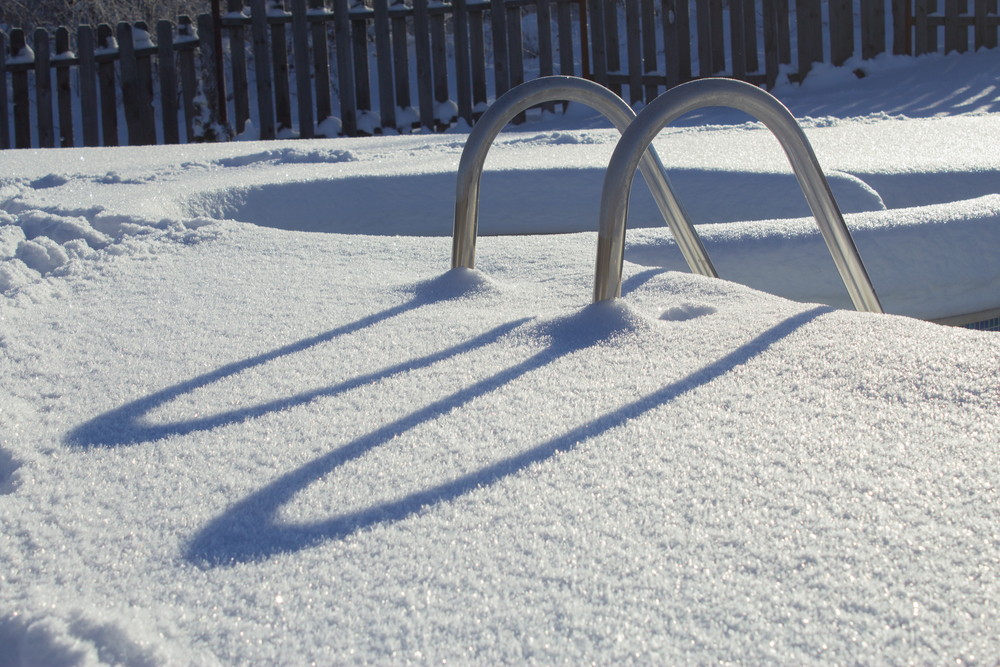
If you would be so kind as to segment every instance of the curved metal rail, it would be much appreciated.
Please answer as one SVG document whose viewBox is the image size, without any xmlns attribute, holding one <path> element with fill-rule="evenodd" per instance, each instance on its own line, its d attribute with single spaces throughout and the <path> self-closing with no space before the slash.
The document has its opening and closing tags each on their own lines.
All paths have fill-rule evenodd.
<svg viewBox="0 0 1000 667">
<path fill-rule="evenodd" d="M 478 225 L 479 190 L 482 171 L 489 148 L 504 126 L 517 114 L 542 102 L 564 100 L 576 101 L 590 106 L 604 115 L 623 133 L 636 115 L 626 103 L 607 89 L 587 80 L 573 77 L 551 76 L 533 80 L 513 88 L 494 102 L 479 119 L 468 138 L 458 168 L 453 240 L 452 267 L 474 268 Z M 692 272 L 709 277 L 719 277 L 698 235 L 678 200 L 655 150 L 650 147 L 641 152 L 639 166 L 656 202 Z"/>
<path fill-rule="evenodd" d="M 643 109 L 625 131 L 614 152 L 607 170 L 602 193 L 594 293 L 594 302 L 620 297 L 628 198 L 635 171 L 644 152 L 661 129 L 684 113 L 707 106 L 724 106 L 739 109 L 756 117 L 775 135 L 784 150 L 857 311 L 882 313 L 882 307 L 827 181 L 806 137 L 790 112 L 774 97 L 753 85 L 729 79 L 705 79 L 687 83 L 667 91 Z"/>
</svg>

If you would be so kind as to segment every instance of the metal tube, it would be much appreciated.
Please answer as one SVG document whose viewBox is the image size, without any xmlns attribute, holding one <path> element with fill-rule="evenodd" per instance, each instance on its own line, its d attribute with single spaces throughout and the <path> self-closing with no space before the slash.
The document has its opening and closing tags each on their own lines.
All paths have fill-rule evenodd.
<svg viewBox="0 0 1000 667">
<path fill-rule="evenodd" d="M 453 240 L 452 267 L 474 268 L 478 225 L 479 189 L 481 176 L 489 148 L 504 126 L 517 114 L 542 102 L 568 100 L 587 104 L 604 115 L 623 133 L 636 115 L 621 98 L 598 84 L 577 77 L 551 76 L 533 80 L 515 87 L 499 98 L 486 110 L 473 129 L 465 145 L 458 168 Z M 692 272 L 710 277 L 719 277 L 698 235 L 678 200 L 654 148 L 650 146 L 641 151 L 637 162 L 659 208 Z"/>
<path fill-rule="evenodd" d="M 620 297 L 628 196 L 635 171 L 645 150 L 664 127 L 684 113 L 707 106 L 724 106 L 739 109 L 756 117 L 775 135 L 784 150 L 857 311 L 882 313 L 882 307 L 831 190 L 807 139 L 790 112 L 774 97 L 753 85 L 729 79 L 705 79 L 687 83 L 669 90 L 648 105 L 625 131 L 615 150 L 606 173 L 602 194 L 594 294 L 594 302 Z"/>
</svg>

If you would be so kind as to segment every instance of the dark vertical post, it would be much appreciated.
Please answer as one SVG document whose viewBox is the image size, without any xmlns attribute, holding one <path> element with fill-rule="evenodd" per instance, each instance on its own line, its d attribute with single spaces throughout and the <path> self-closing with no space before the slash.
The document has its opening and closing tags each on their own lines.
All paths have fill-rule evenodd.
<svg viewBox="0 0 1000 667">
<path fill-rule="evenodd" d="M 910 0 L 892 0 L 893 32 L 893 55 L 911 55 L 912 49 L 910 34 L 909 16 L 910 4 Z"/>
<path fill-rule="evenodd" d="M 557 2 L 557 14 L 560 75 L 573 76 L 575 73 L 572 26 L 572 5 L 566 1 Z M 587 48 L 587 44 L 582 44 L 583 49 Z"/>
<path fill-rule="evenodd" d="M 698 43 L 699 77 L 708 77 L 713 73 L 712 64 L 711 24 L 710 15 L 710 0 L 696 0 L 696 22 Z"/>
<path fill-rule="evenodd" d="M 179 50 L 178 57 L 180 65 L 180 78 L 182 93 L 185 122 L 186 142 L 191 143 L 195 141 L 194 128 L 194 100 L 197 95 L 197 76 L 195 67 L 194 50 L 189 44 L 195 37 L 190 17 L 181 15 L 178 22 L 178 41 L 184 40 L 184 48 Z"/>
<path fill-rule="evenodd" d="M 712 65 L 712 74 L 726 70 L 725 57 L 725 47 L 724 24 L 722 0 L 710 0 L 709 4 L 710 10 L 711 25 Z"/>
<path fill-rule="evenodd" d="M 401 12 L 391 17 L 392 31 L 392 40 L 396 106 L 403 109 L 411 108 L 411 100 L 409 66 L 409 53 L 407 23 L 406 16 Z M 404 0 L 394 0 L 393 9 L 405 10 Z"/>
<path fill-rule="evenodd" d="M 642 40 L 643 62 L 643 74 L 658 72 L 656 38 L 655 7 L 654 0 L 641 0 Z M 646 84 L 644 97 L 647 104 L 653 100 L 658 94 L 658 86 L 654 84 Z"/>
<path fill-rule="evenodd" d="M 775 21 L 777 33 L 777 45 L 779 62 L 783 64 L 791 64 L 790 25 L 791 17 L 790 19 L 789 0 L 775 0 L 776 16 Z"/>
<path fill-rule="evenodd" d="M 828 4 L 831 54 L 831 63 L 835 66 L 840 66 L 854 54 L 854 37 L 853 4 L 852 0 L 829 0 Z"/>
<path fill-rule="evenodd" d="M 15 148 L 31 148 L 30 111 L 29 88 L 29 75 L 27 70 L 19 69 L 12 72 L 12 83 L 15 144 Z M 10 38 L 10 52 L 13 58 L 19 57 L 26 46 L 25 36 L 22 29 L 16 28 L 11 31 Z"/>
<path fill-rule="evenodd" d="M 165 144 L 180 144 L 178 120 L 178 84 L 173 39 L 173 26 L 169 20 L 161 19 L 157 23 L 158 63 L 159 67 L 161 100 L 161 111 L 163 126 L 163 139 Z"/>
<path fill-rule="evenodd" d="M 350 26 L 348 0 L 334 0 L 335 24 L 335 36 L 342 132 L 348 136 L 354 136 L 357 132 L 357 108 L 355 95 L 354 72 L 350 36 Z"/>
<path fill-rule="evenodd" d="M 415 52 L 418 100 L 420 123 L 425 128 L 434 129 L 435 119 L 431 65 L 430 27 L 429 25 L 428 0 L 413 0 Z"/>
<path fill-rule="evenodd" d="M 608 62 L 606 55 L 605 26 L 602 0 L 587 0 L 587 8 L 590 20 L 591 57 L 594 81 L 603 86 L 608 86 Z M 585 43 L 582 48 L 587 49 Z"/>
<path fill-rule="evenodd" d="M 396 103 L 393 92 L 393 62 L 388 0 L 373 0 L 376 53 L 376 60 L 378 72 L 378 88 L 380 115 L 382 127 L 395 129 L 397 124 L 395 114 Z"/>
<path fill-rule="evenodd" d="M 201 56 L 200 81 L 200 88 L 206 101 L 205 105 L 208 115 L 207 119 L 210 127 L 210 134 L 205 136 L 205 140 L 213 139 L 218 140 L 225 138 L 216 133 L 229 131 L 221 124 L 218 110 L 225 102 L 225 91 L 220 91 L 216 88 L 215 67 L 215 59 L 223 55 L 215 53 L 213 36 L 212 17 L 207 13 L 203 13 L 198 16 L 199 47 Z M 273 138 L 273 123 L 271 136 L 265 138 Z M 263 65 L 266 65 L 266 52 Z"/>
<path fill-rule="evenodd" d="M 730 0 L 730 26 L 731 48 L 732 76 L 737 79 L 745 79 L 747 70 L 746 59 L 746 54 L 744 18 L 745 14 L 743 7 L 744 0 Z M 745 0 L 751 4 L 754 0 Z"/>
<path fill-rule="evenodd" d="M 351 31 L 353 50 L 354 76 L 356 106 L 359 112 L 368 112 L 372 111 L 371 96 L 371 88 L 369 62 L 369 50 L 368 46 L 366 8 L 361 0 L 354 0 L 350 9 L 351 19 Z"/>
<path fill-rule="evenodd" d="M 156 145 L 157 137 L 155 122 L 155 113 L 153 105 L 154 94 L 151 56 L 146 48 L 151 42 L 148 25 L 143 21 L 138 21 L 134 27 L 145 35 L 145 41 L 142 52 L 136 49 L 135 54 L 137 81 L 138 103 L 138 114 L 140 125 L 140 143 L 144 145 Z"/>
<path fill-rule="evenodd" d="M 251 0 L 252 36 L 255 65 L 260 139 L 265 140 L 274 139 L 276 134 L 271 74 L 271 65 L 269 55 L 269 43 L 266 0 Z"/>
<path fill-rule="evenodd" d="M 629 100 L 632 105 L 643 100 L 642 76 L 643 72 L 642 53 L 642 46 L 640 27 L 640 21 L 639 0 L 625 0 L 626 22 L 626 41 L 628 72 Z"/>
<path fill-rule="evenodd" d="M 620 44 L 618 28 L 617 0 L 605 0 L 599 3 L 603 15 L 606 50 L 605 55 L 607 71 L 621 74 Z M 609 81 L 606 86 L 621 97 L 622 90 L 620 84 Z"/>
<path fill-rule="evenodd" d="M 504 0 L 490 0 L 490 18 L 493 41 L 494 63 L 495 94 L 498 98 L 510 89 L 507 28 L 506 12 Z M 418 2 L 423 2 L 427 0 L 414 0 L 415 10 Z"/>
<path fill-rule="evenodd" d="M 49 47 L 49 34 L 44 28 L 37 28 L 34 32 L 34 44 L 35 60 L 34 64 L 36 95 L 36 110 L 39 147 L 45 148 L 55 147 L 52 104 L 51 67 L 51 57 Z"/>
<path fill-rule="evenodd" d="M 95 37 L 92 27 L 88 25 L 79 25 L 77 35 L 77 53 L 79 60 L 79 73 L 81 108 L 81 116 L 84 146 L 93 147 L 100 145 L 98 104 L 98 95 L 96 82 Z"/>
<path fill-rule="evenodd" d="M 98 84 L 100 92 L 102 137 L 104 146 L 119 146 L 119 139 L 117 105 L 116 76 L 114 61 L 110 58 L 98 62 Z M 97 34 L 97 43 L 102 55 L 111 53 L 115 50 L 114 43 L 114 32 L 109 24 L 99 24 Z"/>
<path fill-rule="evenodd" d="M 268 22 L 271 28 L 271 46 L 273 70 L 273 80 L 276 114 L 277 130 L 284 129 L 291 130 L 293 125 L 292 119 L 290 93 L 290 79 L 288 62 L 287 39 L 287 31 L 284 23 L 279 21 L 273 23 Z M 272 11 L 284 12 L 283 4 L 279 1 L 272 5 Z"/>
<path fill-rule="evenodd" d="M 249 93 L 245 30 L 243 26 L 235 25 L 229 28 L 229 39 L 233 93 L 233 100 L 235 117 L 235 129 L 237 134 L 244 133 L 246 122 L 250 119 L 249 102 Z M 241 14 L 243 10 L 243 0 L 227 0 L 227 10 L 231 13 Z"/>
<path fill-rule="evenodd" d="M 141 122 L 139 118 L 139 106 L 138 75 L 136 63 L 132 26 L 124 22 L 120 22 L 117 27 L 117 37 L 119 48 L 119 65 L 121 80 L 121 92 L 125 115 L 129 145 L 139 145 L 143 143 L 142 139 Z"/>
<path fill-rule="evenodd" d="M 870 59 L 885 51 L 885 12 L 883 0 L 861 0 L 860 10 L 861 14 L 861 25 L 862 55 L 863 59 Z"/>
<path fill-rule="evenodd" d="M 211 8 L 213 31 L 213 41 L 214 51 L 218 56 L 215 61 L 216 88 L 220 91 L 221 103 L 218 108 L 218 118 L 221 125 L 228 125 L 228 105 L 226 101 L 226 92 L 224 65 L 222 30 L 220 0 L 211 0 Z"/>
<path fill-rule="evenodd" d="M 661 15 L 663 35 L 663 45 L 665 64 L 665 72 L 666 78 L 665 85 L 668 90 L 684 81 L 680 68 L 681 55 L 680 50 L 679 28 L 677 11 L 678 3 L 674 0 L 662 0 L 661 9 Z M 682 0 L 682 4 L 687 5 L 686 1 Z"/>
<path fill-rule="evenodd" d="M 744 13 L 743 17 L 744 25 L 744 41 L 745 67 L 748 72 L 756 72 L 759 68 L 759 62 L 757 50 L 758 46 L 756 23 L 756 13 L 754 0 L 744 0 L 743 4 L 744 8 Z"/>
<path fill-rule="evenodd" d="M 524 82 L 523 52 L 523 42 L 521 16 L 521 6 L 507 6 L 506 10 L 507 26 L 507 42 L 508 64 L 509 83 L 512 88 Z M 512 119 L 512 123 L 517 124 L 525 122 L 526 117 L 523 111 Z"/>
<path fill-rule="evenodd" d="M 554 74 L 554 58 L 552 38 L 551 8 L 550 0 L 535 0 L 537 25 L 538 43 L 539 76 L 550 76 Z M 554 102 L 549 101 L 542 104 L 544 110 L 553 112 L 555 108 Z"/>
<path fill-rule="evenodd" d="M 469 54 L 468 14 L 466 0 L 453 0 L 453 25 L 458 115 L 471 125 L 473 121 L 470 63 Z"/>
<path fill-rule="evenodd" d="M 471 66 L 473 109 L 474 118 L 479 116 L 485 109 L 487 102 L 487 86 L 485 40 L 483 12 L 477 9 L 469 13 L 470 56 Z"/>
<path fill-rule="evenodd" d="M 292 0 L 292 13 L 293 51 L 296 73 L 297 106 L 299 125 L 299 133 L 301 138 L 312 138 L 315 134 L 314 127 L 309 50 L 309 32 L 306 0 Z"/>
<path fill-rule="evenodd" d="M 448 81 L 446 39 L 444 20 L 444 14 L 438 11 L 429 16 L 431 32 L 432 73 L 434 90 L 434 98 L 437 106 L 449 101 L 450 97 Z M 441 117 L 434 120 L 443 125 L 438 129 L 445 129 L 454 119 L 450 117 Z M 444 106 L 438 107 L 443 110 Z"/>
<path fill-rule="evenodd" d="M 796 0 L 796 14 L 798 50 L 799 81 L 803 81 L 810 69 L 813 62 L 822 62 L 823 49 L 822 44 L 822 26 L 820 20 L 820 5 L 819 0 Z"/>
<path fill-rule="evenodd" d="M 314 83 L 316 96 L 316 120 L 321 122 L 332 116 L 332 108 L 327 26 L 327 20 L 313 22 L 311 28 L 313 52 Z M 325 12 L 324 0 L 309 0 L 309 8 Z"/>
<path fill-rule="evenodd" d="M 72 102 L 72 92 L 70 82 L 70 65 L 61 63 L 60 60 L 73 57 L 70 50 L 69 30 L 64 27 L 59 27 L 56 32 L 56 45 L 55 54 L 57 102 L 60 139 L 60 147 L 74 147 L 74 136 Z"/>
<path fill-rule="evenodd" d="M 763 16 L 763 34 L 765 50 L 765 68 L 766 86 L 768 90 L 773 89 L 776 83 L 779 66 L 778 21 L 778 13 L 775 0 L 762 0 Z"/>
<path fill-rule="evenodd" d="M 8 149 L 11 147 L 10 143 L 7 88 L 6 66 L 7 48 L 7 36 L 5 32 L 0 29 L 0 150 Z"/>
</svg>

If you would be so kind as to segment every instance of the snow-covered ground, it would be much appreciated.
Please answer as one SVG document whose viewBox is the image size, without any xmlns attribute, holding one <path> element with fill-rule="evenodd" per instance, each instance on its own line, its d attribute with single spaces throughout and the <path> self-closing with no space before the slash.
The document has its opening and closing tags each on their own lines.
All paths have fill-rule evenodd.
<svg viewBox="0 0 1000 667">
<path fill-rule="evenodd" d="M 775 90 L 800 117 L 844 211 L 888 316 L 854 313 L 778 145 L 766 131 L 726 111 L 709 111 L 663 132 L 655 144 L 724 281 L 690 275 L 640 181 L 633 192 L 622 300 L 591 306 L 599 189 L 618 134 L 584 108 L 539 119 L 499 137 L 484 174 L 477 271 L 449 270 L 456 167 L 463 134 L 170 147 L 5 151 L 0 162 L 0 665 L 643 663 L 647 664 L 996 664 L 1000 639 L 1000 336 L 920 321 L 1000 308 L 1000 178 L 999 51 L 959 56 L 877 59 L 865 77 L 819 67 L 802 86 Z"/>
</svg>

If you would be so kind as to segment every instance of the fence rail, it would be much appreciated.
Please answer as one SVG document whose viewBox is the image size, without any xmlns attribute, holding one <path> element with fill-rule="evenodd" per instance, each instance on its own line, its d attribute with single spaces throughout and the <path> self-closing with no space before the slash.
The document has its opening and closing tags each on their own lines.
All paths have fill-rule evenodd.
<svg viewBox="0 0 1000 667">
<path fill-rule="evenodd" d="M 533 62 L 529 72 L 582 76 L 603 84 L 632 103 L 649 102 L 664 90 L 692 79 L 721 74 L 771 88 L 782 64 L 798 63 L 792 80 L 802 80 L 825 55 L 838 67 L 856 54 L 867 60 L 885 51 L 888 36 L 895 54 L 919 54 L 996 47 L 999 22 L 996 0 L 729 0 L 728 8 L 719 0 L 454 0 L 449 4 L 433 0 L 354 0 L 289 0 L 289 12 L 280 0 L 227 0 L 227 13 L 216 22 L 210 14 L 199 15 L 196 27 L 189 18 L 157 21 L 154 37 L 145 23 L 77 27 L 75 34 L 60 26 L 53 35 L 40 27 L 29 35 L 19 28 L 0 35 L 0 148 L 118 145 L 120 111 L 130 145 L 181 142 L 203 141 L 245 131 L 254 105 L 261 140 L 284 136 L 317 137 L 317 125 L 339 113 L 341 135 L 446 128 L 460 118 L 472 125 L 493 97 L 526 80 L 526 57 Z M 216 29 L 228 36 L 226 52 L 217 54 Z M 221 90 L 216 73 L 221 58 L 226 71 Z M 534 27 L 530 46 L 525 39 L 524 26 Z M 860 45 L 854 43 L 856 22 L 860 27 Z"/>
</svg>

